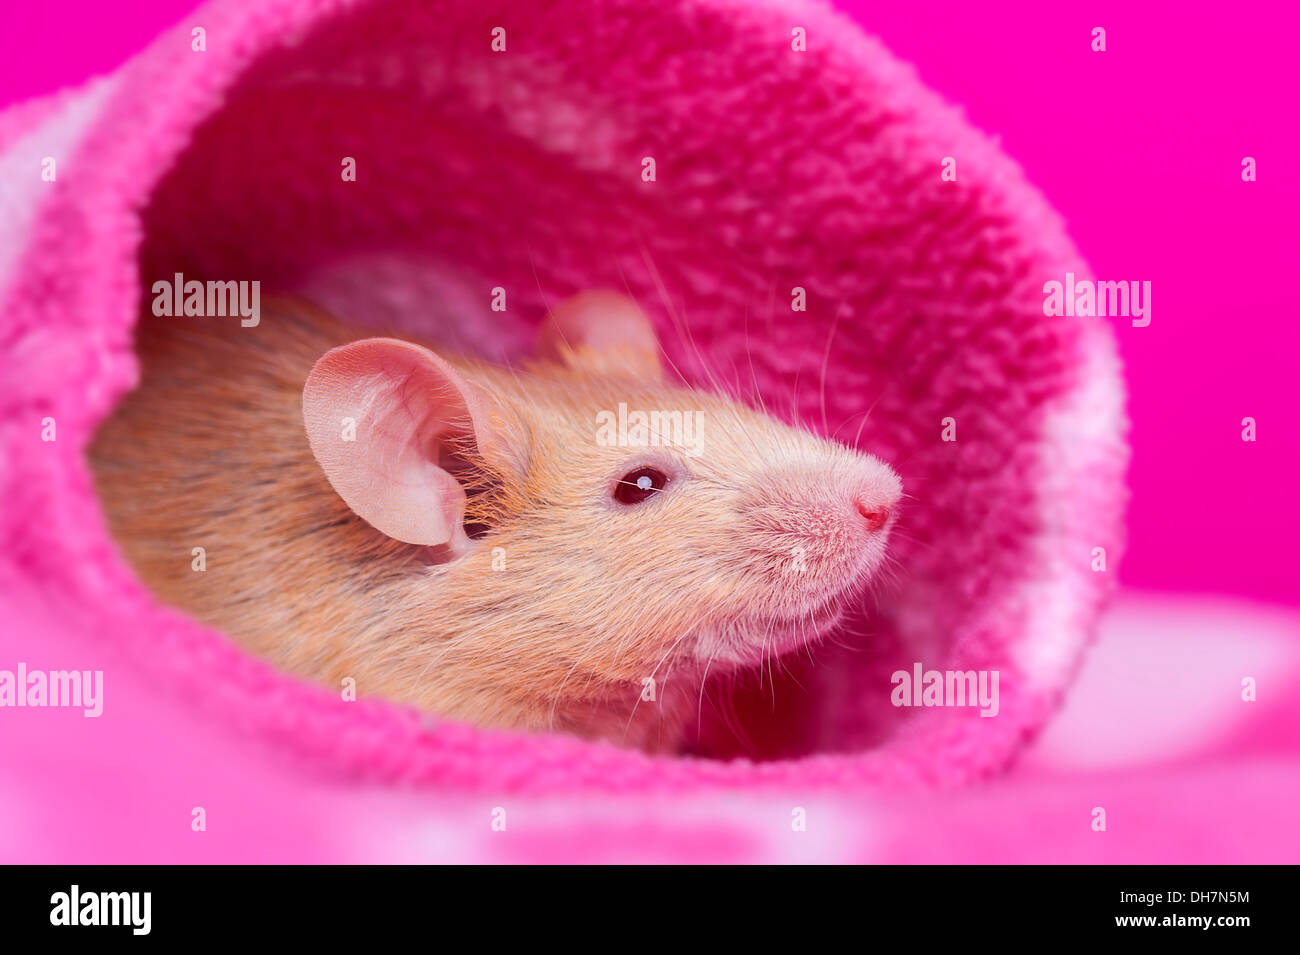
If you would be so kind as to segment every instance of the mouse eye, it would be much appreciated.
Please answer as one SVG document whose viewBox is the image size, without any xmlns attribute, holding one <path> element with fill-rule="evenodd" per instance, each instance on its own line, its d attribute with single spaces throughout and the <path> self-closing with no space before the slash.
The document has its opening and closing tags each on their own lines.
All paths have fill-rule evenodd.
<svg viewBox="0 0 1300 955">
<path fill-rule="evenodd" d="M 613 492 L 614 499 L 625 506 L 638 504 L 664 489 L 669 479 L 664 473 L 656 468 L 646 466 L 632 471 L 623 476 L 615 486 Z"/>
</svg>

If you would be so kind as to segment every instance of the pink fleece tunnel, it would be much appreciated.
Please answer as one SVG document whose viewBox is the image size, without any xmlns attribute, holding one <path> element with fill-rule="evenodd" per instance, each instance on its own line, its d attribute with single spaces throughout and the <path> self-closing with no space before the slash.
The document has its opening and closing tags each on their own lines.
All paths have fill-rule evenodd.
<svg viewBox="0 0 1300 955">
<path fill-rule="evenodd" d="M 1090 276 L 1054 213 L 1009 159 L 854 24 L 818 3 L 699 0 L 473 4 L 405 0 L 217 2 L 199 10 L 108 79 L 0 115 L 0 339 L 7 371 L 0 386 L 0 567 L 9 654 L 31 667 L 105 670 L 104 715 L 19 711 L 6 715 L 5 761 L 47 768 L 14 796 L 41 826 L 65 825 L 88 795 L 67 792 L 79 775 L 115 806 L 129 834 L 87 830 L 71 858 L 172 860 L 324 857 L 318 836 L 398 784 L 408 809 L 422 800 L 629 798 L 641 829 L 619 831 L 628 845 L 692 846 L 701 822 L 654 807 L 706 795 L 797 791 L 812 801 L 861 790 L 948 787 L 1001 771 L 1058 706 L 1092 633 L 1121 549 L 1126 453 L 1122 387 L 1111 335 L 1100 319 L 1044 316 L 1044 282 Z M 153 282 L 180 272 L 302 292 L 347 315 L 483 342 L 503 357 L 521 355 L 549 303 L 587 287 L 629 290 L 659 323 L 670 357 L 701 383 L 711 374 L 758 390 L 769 407 L 796 407 L 804 426 L 851 440 L 869 409 L 858 445 L 896 465 L 910 498 L 893 546 L 898 578 L 848 636 L 737 704 L 749 741 L 715 734 L 692 757 L 662 758 L 566 738 L 481 731 L 373 699 L 344 703 L 337 692 L 289 678 L 149 595 L 109 538 L 84 455 L 91 436 L 138 375 L 131 330 Z M 1000 712 L 889 706 L 890 672 L 919 662 L 927 668 L 1000 671 Z M 222 848 L 188 842 L 190 808 L 223 806 Z M 142 778 L 181 816 L 181 833 L 133 804 Z M 508 312 L 488 309 L 492 288 L 508 290 Z M 57 159 L 57 181 L 37 180 L 45 156 Z M 1105 548 L 1109 570 L 1094 571 L 1094 548 Z M 506 51 L 492 50 L 493 28 L 505 28 Z M 794 288 L 806 290 L 806 311 L 791 309 Z M 45 419 L 55 419 L 58 440 L 41 440 Z M 192 50 L 192 28 L 204 28 L 205 50 Z M 673 309 L 692 339 L 674 333 Z"/>
</svg>

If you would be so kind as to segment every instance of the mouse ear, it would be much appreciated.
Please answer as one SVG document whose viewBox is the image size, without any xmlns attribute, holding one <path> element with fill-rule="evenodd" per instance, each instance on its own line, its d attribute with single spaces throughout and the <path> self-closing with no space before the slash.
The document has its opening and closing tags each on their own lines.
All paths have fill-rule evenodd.
<svg viewBox="0 0 1300 955">
<path fill-rule="evenodd" d="M 640 377 L 659 378 L 662 374 L 658 340 L 650 319 L 632 299 L 612 291 L 594 290 L 580 293 L 559 304 L 549 315 L 540 332 L 538 352 L 542 357 L 564 362 L 572 367 L 603 374 L 630 374 Z"/>
<path fill-rule="evenodd" d="M 508 444 L 495 417 L 496 404 L 492 396 L 427 348 L 396 339 L 372 338 L 337 347 L 318 359 L 303 389 L 303 418 L 311 450 L 334 490 L 357 515 L 389 537 L 415 545 L 449 545 L 455 554 L 469 546 L 462 524 L 467 497 L 456 477 L 439 464 L 469 440 L 486 460 L 500 459 Z"/>
</svg>

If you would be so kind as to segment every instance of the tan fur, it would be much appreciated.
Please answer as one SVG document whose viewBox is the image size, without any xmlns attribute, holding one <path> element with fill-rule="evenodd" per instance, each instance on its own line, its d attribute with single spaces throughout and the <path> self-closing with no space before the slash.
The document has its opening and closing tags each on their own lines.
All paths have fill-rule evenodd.
<svg viewBox="0 0 1300 955">
<path fill-rule="evenodd" d="M 843 517 L 841 488 L 895 502 L 898 480 L 880 463 L 715 396 L 644 380 L 571 353 L 569 363 L 510 370 L 442 356 L 500 400 L 498 422 L 518 456 L 513 467 L 491 473 L 466 515 L 491 527 L 463 557 L 391 541 L 355 516 L 332 490 L 311 454 L 302 423 L 301 390 L 314 361 L 333 346 L 366 336 L 301 305 L 266 306 L 256 329 L 223 319 L 143 319 L 138 335 L 143 380 L 99 431 L 90 457 L 111 528 L 137 573 L 163 599 L 222 631 L 286 671 L 338 688 L 350 676 L 361 693 L 412 703 L 444 716 L 494 727 L 561 730 L 652 749 L 673 749 L 694 717 L 704 671 L 750 666 L 826 629 L 844 592 L 865 580 L 883 558 L 885 534 L 863 539 Z M 705 452 L 693 459 L 667 448 L 603 447 L 594 440 L 596 413 L 623 402 L 634 408 L 703 410 Z M 664 494 L 633 509 L 610 499 L 612 482 L 644 462 L 662 462 L 676 478 Z M 193 547 L 206 548 L 207 572 L 191 570 Z M 656 701 L 640 700 L 645 678 L 655 679 Z"/>
</svg>

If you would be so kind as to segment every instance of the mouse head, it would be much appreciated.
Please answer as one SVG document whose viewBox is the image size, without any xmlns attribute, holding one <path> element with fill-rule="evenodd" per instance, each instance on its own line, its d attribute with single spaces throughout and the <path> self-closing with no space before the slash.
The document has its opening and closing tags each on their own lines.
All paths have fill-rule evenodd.
<svg viewBox="0 0 1300 955">
<path fill-rule="evenodd" d="M 333 487 L 356 514 L 393 539 L 435 548 L 446 570 L 433 586 L 450 587 L 467 606 L 527 622 L 527 629 L 546 632 L 569 662 L 580 648 L 583 669 L 609 679 L 639 680 L 685 659 L 719 668 L 753 664 L 821 635 L 836 621 L 847 600 L 857 598 L 883 562 L 902 489 L 897 475 L 878 459 L 796 429 L 732 400 L 666 381 L 652 324 L 632 302 L 610 292 L 580 294 L 554 311 L 541 331 L 538 362 L 522 372 L 450 360 L 426 348 L 394 339 L 369 339 L 338 347 L 317 361 L 304 388 L 303 413 L 312 451 Z"/>
</svg>

